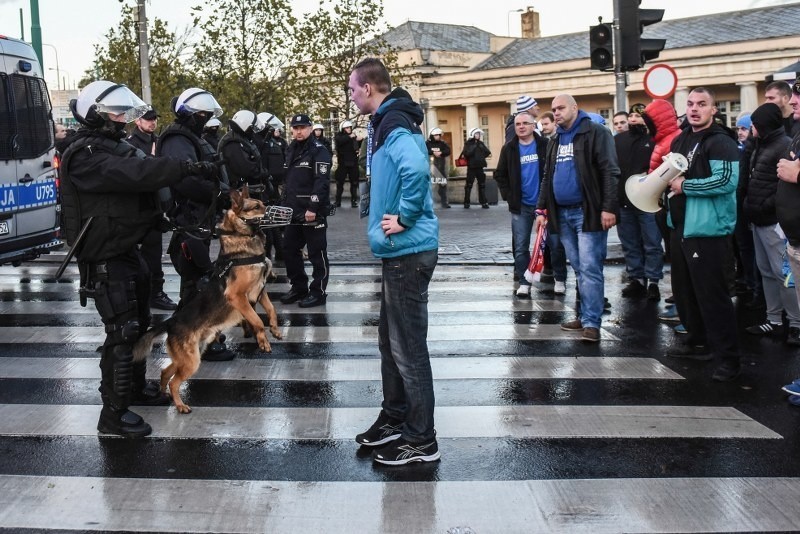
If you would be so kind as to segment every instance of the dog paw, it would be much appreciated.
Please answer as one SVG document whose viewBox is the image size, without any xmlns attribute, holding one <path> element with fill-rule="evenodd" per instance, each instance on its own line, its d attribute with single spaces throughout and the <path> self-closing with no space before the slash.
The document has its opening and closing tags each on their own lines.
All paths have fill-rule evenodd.
<svg viewBox="0 0 800 534">
<path fill-rule="evenodd" d="M 179 413 L 183 414 L 187 414 L 192 412 L 192 410 L 189 406 L 184 404 L 179 404 L 181 405 L 176 405 L 176 408 Z"/>
<path fill-rule="evenodd" d="M 265 343 L 259 343 L 259 347 L 261 351 L 269 353 L 271 353 L 271 346 L 268 341 Z"/>
<path fill-rule="evenodd" d="M 274 338 L 279 340 L 283 338 L 281 331 L 276 327 L 270 327 L 270 332 Z"/>
</svg>

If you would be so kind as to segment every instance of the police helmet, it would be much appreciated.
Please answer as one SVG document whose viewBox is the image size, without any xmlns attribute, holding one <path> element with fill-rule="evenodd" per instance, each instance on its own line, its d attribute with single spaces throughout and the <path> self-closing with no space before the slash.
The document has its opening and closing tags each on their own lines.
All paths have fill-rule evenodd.
<svg viewBox="0 0 800 534">
<path fill-rule="evenodd" d="M 312 130 L 316 130 L 318 129 L 323 131 L 324 134 L 324 125 L 323 125 L 319 123 L 315 123 L 312 128 Z"/>
<path fill-rule="evenodd" d="M 221 122 L 216 118 L 212 118 L 205 124 L 204 128 L 207 129 L 218 128 L 221 126 Z"/>
<path fill-rule="evenodd" d="M 243 133 L 246 133 L 251 130 L 255 132 L 261 131 L 264 127 L 264 123 L 258 119 L 257 115 L 251 111 L 247 110 L 240 110 L 235 113 L 229 123 L 231 127 L 238 130 Z"/>
<path fill-rule="evenodd" d="M 141 117 L 151 108 L 124 85 L 104 80 L 100 80 L 91 83 L 82 89 L 78 97 L 70 101 L 70 108 L 76 120 L 82 124 L 94 128 L 98 128 L 104 125 L 109 114 L 124 116 L 124 122 L 129 123 Z"/>
<path fill-rule="evenodd" d="M 473 128 L 469 131 L 468 138 L 471 139 L 474 137 L 475 133 L 480 133 L 482 137 L 482 130 L 479 128 Z"/>
<path fill-rule="evenodd" d="M 262 112 L 258 114 L 258 118 L 266 125 L 274 129 L 279 129 L 283 130 L 284 126 L 283 122 L 278 119 L 274 114 L 267 112 Z"/>
<path fill-rule="evenodd" d="M 186 116 L 201 112 L 205 112 L 209 113 L 214 117 L 218 117 L 223 114 L 223 110 L 211 93 L 202 89 L 194 87 L 186 90 L 180 94 L 174 102 L 173 107 L 174 112 L 179 116 Z"/>
<path fill-rule="evenodd" d="M 444 133 L 443 132 L 439 127 L 435 127 L 430 130 L 429 135 L 430 136 L 438 135 L 442 135 Z"/>
<path fill-rule="evenodd" d="M 346 120 L 342 122 L 340 126 L 340 130 L 344 130 L 346 128 L 351 128 L 353 127 L 353 123 L 351 121 L 347 120 Z"/>
</svg>

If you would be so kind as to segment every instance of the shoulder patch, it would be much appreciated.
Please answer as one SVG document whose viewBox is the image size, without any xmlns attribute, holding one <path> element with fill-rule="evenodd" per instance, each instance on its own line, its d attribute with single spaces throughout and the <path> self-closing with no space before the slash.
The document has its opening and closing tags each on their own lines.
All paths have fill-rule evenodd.
<svg viewBox="0 0 800 534">
<path fill-rule="evenodd" d="M 316 165 L 316 170 L 318 174 L 320 174 L 324 175 L 328 174 L 330 167 L 330 163 L 326 162 L 317 162 Z"/>
</svg>

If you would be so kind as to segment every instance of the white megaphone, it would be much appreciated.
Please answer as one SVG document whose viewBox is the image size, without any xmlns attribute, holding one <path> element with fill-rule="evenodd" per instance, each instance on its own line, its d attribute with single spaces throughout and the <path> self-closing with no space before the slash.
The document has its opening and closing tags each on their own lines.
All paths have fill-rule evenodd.
<svg viewBox="0 0 800 534">
<path fill-rule="evenodd" d="M 680 153 L 670 153 L 663 157 L 663 163 L 649 174 L 642 173 L 630 176 L 627 180 L 625 186 L 625 192 L 630 202 L 637 208 L 645 212 L 655 213 L 660 210 L 659 200 L 667 187 L 674 178 L 687 171 L 688 167 L 688 160 Z"/>
</svg>

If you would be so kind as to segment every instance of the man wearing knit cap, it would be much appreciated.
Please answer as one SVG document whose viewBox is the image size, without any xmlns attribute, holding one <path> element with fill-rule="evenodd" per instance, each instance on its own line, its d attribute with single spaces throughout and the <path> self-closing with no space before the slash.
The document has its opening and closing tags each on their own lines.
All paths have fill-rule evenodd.
<svg viewBox="0 0 800 534">
<path fill-rule="evenodd" d="M 756 262 L 761 273 L 763 289 L 767 308 L 767 320 L 763 323 L 746 328 L 747 333 L 755 335 L 781 335 L 783 331 L 782 313 L 786 312 L 790 328 L 787 343 L 800 346 L 800 307 L 793 288 L 785 287 L 782 269 L 783 265 L 784 239 L 778 232 L 782 232 L 777 225 L 778 221 L 775 206 L 778 185 L 777 164 L 789 147 L 791 139 L 785 135 L 782 112 L 776 104 L 767 103 L 758 107 L 751 115 L 755 147 L 750 160 L 749 177 L 741 177 L 747 180 L 747 191 L 744 200 L 744 213 L 752 225 Z"/>
<path fill-rule="evenodd" d="M 539 107 L 536 101 L 533 97 L 526 95 L 520 95 L 516 102 L 516 112 L 510 116 L 507 121 L 505 133 L 505 139 L 504 144 L 509 142 L 516 135 L 515 131 L 514 120 L 517 114 L 524 111 L 528 112 L 534 119 L 537 119 L 540 111 Z"/>
<path fill-rule="evenodd" d="M 740 151 L 744 150 L 746 140 L 749 136 L 752 123 L 750 113 L 741 113 L 737 119 L 736 124 L 738 143 Z"/>
</svg>

